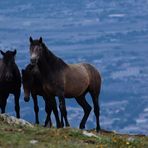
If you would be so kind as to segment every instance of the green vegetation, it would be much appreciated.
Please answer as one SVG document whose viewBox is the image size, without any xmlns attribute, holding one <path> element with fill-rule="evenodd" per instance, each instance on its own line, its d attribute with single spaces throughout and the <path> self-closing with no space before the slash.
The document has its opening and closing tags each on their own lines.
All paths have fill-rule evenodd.
<svg viewBox="0 0 148 148">
<path fill-rule="evenodd" d="M 7 123 L 0 119 L 0 148 L 12 148 L 10 147 L 18 148 L 16 147 L 23 148 L 42 148 L 46 147 L 55 148 L 60 148 L 64 147 L 73 148 L 77 147 L 94 148 L 96 147 L 101 148 L 147 148 L 148 146 L 148 137 L 146 136 L 140 136 L 122 135 L 109 132 L 102 131 L 101 133 L 96 133 L 95 131 L 91 131 L 91 133 L 95 134 L 94 136 L 90 137 L 85 135 L 83 131 L 76 129 L 69 128 L 59 129 L 54 128 L 48 129 L 50 128 L 44 128 L 40 126 L 36 126 L 32 128 L 30 127 L 25 127 L 17 125 L 11 125 Z"/>
</svg>

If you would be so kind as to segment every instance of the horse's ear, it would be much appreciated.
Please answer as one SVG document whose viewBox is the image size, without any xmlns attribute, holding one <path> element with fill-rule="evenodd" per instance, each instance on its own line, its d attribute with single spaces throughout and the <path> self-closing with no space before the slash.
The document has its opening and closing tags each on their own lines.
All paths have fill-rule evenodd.
<svg viewBox="0 0 148 148">
<path fill-rule="evenodd" d="M 13 52 L 14 56 L 15 56 L 17 52 L 16 48 Z"/>
<path fill-rule="evenodd" d="M 0 51 L 0 52 L 4 57 L 5 53 L 1 50 Z"/>
<path fill-rule="evenodd" d="M 31 36 L 30 37 L 29 39 L 30 43 L 33 43 L 33 40 Z"/>
<path fill-rule="evenodd" d="M 42 45 L 42 40 L 43 42 L 42 38 L 43 37 L 40 37 L 39 41 Z"/>
</svg>

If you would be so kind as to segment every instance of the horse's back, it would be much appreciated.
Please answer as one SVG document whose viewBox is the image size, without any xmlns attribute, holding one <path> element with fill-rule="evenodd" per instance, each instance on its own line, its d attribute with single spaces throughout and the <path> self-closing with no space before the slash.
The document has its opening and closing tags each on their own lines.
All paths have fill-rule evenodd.
<svg viewBox="0 0 148 148">
<path fill-rule="evenodd" d="M 64 82 L 65 86 L 64 90 L 65 90 L 66 97 L 70 97 L 77 96 L 75 97 L 82 95 L 82 94 L 87 88 L 89 84 L 89 77 L 85 68 L 82 64 L 68 64 L 68 68 L 65 68 L 64 75 Z"/>
</svg>

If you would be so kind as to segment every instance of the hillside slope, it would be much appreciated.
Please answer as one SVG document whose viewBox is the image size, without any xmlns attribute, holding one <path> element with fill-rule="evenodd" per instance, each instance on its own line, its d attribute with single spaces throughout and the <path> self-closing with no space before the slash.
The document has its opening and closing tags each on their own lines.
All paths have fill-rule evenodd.
<svg viewBox="0 0 148 148">
<path fill-rule="evenodd" d="M 133 148 L 144 148 L 148 147 L 148 137 L 146 136 L 139 135 L 135 136 L 127 135 L 123 135 L 111 132 L 103 131 L 99 133 L 97 133 L 94 131 L 83 131 L 78 129 L 66 128 L 61 129 L 51 128 L 52 129 L 42 127 L 40 126 L 34 126 L 23 120 L 22 121 L 18 120 L 14 117 L 12 118 L 8 116 L 3 115 L 5 116 L 0 115 L 0 148 L 15 147 L 15 148 L 19 147 L 24 148 L 33 147 L 42 148 L 46 147 L 55 148 L 60 147 L 58 148 L 65 147 L 72 148 L 79 147 L 92 148 L 96 147 L 101 148 L 109 148 L 107 147 L 114 148 L 126 148 L 124 147 Z"/>
</svg>

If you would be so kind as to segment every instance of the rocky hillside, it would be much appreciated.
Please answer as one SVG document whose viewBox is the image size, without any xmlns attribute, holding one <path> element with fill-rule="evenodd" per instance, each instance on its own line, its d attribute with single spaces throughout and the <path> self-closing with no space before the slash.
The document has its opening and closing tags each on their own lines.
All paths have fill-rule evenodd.
<svg viewBox="0 0 148 148">
<path fill-rule="evenodd" d="M 16 147 L 23 148 L 33 147 L 42 148 L 47 147 L 54 148 L 69 147 L 73 148 L 78 147 L 92 148 L 96 147 L 101 148 L 109 148 L 107 147 L 114 148 L 144 148 L 148 147 L 148 137 L 143 135 L 125 135 L 119 134 L 112 132 L 103 131 L 103 130 L 99 133 L 94 132 L 96 131 L 88 131 L 76 129 L 69 128 L 59 129 L 54 128 L 48 129 L 50 128 L 44 128 L 40 126 L 35 126 L 24 120 L 20 119 L 19 120 L 14 117 L 11 117 L 7 115 L 0 115 L 0 148 L 7 148 L 13 147 L 18 148 Z"/>
</svg>

